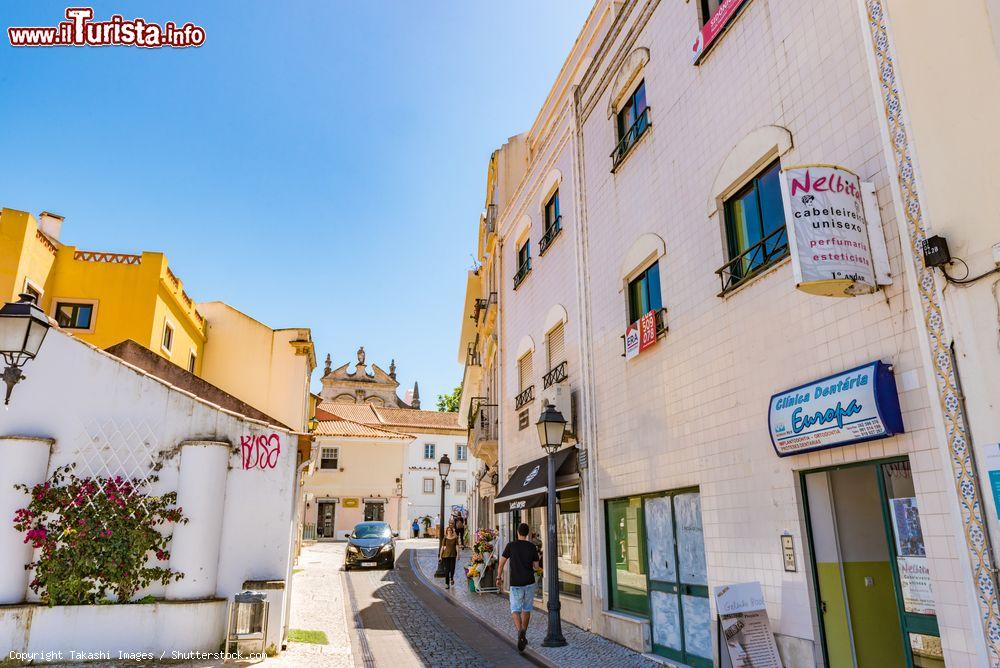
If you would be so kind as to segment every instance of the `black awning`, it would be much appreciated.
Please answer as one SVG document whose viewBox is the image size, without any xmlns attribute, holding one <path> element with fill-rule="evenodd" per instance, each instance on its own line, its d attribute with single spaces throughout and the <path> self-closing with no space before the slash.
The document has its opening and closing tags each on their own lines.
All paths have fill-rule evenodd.
<svg viewBox="0 0 1000 668">
<path fill-rule="evenodd" d="M 494 512 L 498 514 L 518 510 L 544 506 L 546 502 L 547 472 L 547 457 L 543 457 L 521 465 L 515 471 L 494 500 Z M 574 446 L 558 451 L 553 457 L 557 477 L 576 474 L 578 470 L 578 449 Z"/>
</svg>

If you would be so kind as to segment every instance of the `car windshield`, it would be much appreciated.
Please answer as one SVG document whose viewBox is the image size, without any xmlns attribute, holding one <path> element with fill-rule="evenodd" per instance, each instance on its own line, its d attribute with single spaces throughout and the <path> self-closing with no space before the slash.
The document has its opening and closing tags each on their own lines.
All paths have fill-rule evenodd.
<svg viewBox="0 0 1000 668">
<path fill-rule="evenodd" d="M 355 527 L 353 537 L 363 539 L 380 538 L 389 537 L 391 531 L 386 523 L 362 523 Z"/>
</svg>

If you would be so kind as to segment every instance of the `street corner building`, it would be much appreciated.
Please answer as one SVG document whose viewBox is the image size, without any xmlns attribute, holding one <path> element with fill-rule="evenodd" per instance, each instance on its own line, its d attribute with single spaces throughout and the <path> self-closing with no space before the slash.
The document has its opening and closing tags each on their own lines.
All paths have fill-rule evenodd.
<svg viewBox="0 0 1000 668">
<path fill-rule="evenodd" d="M 300 435 L 214 387 L 212 402 L 197 395 L 198 385 L 185 390 L 52 326 L 36 357 L 25 365 L 26 377 L 15 386 L 9 408 L 0 415 L 0 590 L 0 647 L 27 654 L 83 652 L 127 653 L 217 652 L 228 634 L 228 608 L 235 595 L 247 589 L 263 592 L 268 604 L 264 648 L 277 651 L 283 646 L 288 620 L 287 607 L 296 524 L 296 499 Z M 137 555 L 146 568 L 167 568 L 179 577 L 149 584 L 126 600 L 112 596 L 89 604 L 61 604 L 50 589 L 38 590 L 38 570 L 50 556 L 44 529 L 31 530 L 28 541 L 10 519 L 23 516 L 30 503 L 69 484 L 53 475 L 71 465 L 79 493 L 62 509 L 81 513 L 80 526 L 67 527 L 55 540 L 65 544 L 77 535 L 97 544 L 115 539 L 117 515 L 97 512 L 101 509 L 132 508 L 138 523 L 159 507 L 162 495 L 176 494 L 175 503 L 157 512 L 154 529 L 171 538 L 156 554 Z M 115 578 L 116 563 L 108 562 L 101 577 Z M 90 527 L 83 515 L 103 523 Z"/>
<path fill-rule="evenodd" d="M 477 220 L 476 265 L 467 275 L 458 354 L 465 366 L 460 417 L 479 465 L 471 495 L 472 528 L 497 527 L 506 541 L 523 520 L 542 547 L 546 569 L 557 568 L 562 619 L 634 648 L 689 666 L 727 665 L 754 644 L 732 620 L 757 618 L 757 650 L 786 666 L 1000 666 L 1000 615 L 995 572 L 1000 486 L 1000 413 L 994 401 L 1000 370 L 996 290 L 1000 252 L 997 190 L 989 175 L 1000 169 L 1000 133 L 985 119 L 1000 116 L 1000 5 L 980 2 L 963 13 L 893 0 L 618 2 L 597 1 L 530 129 L 506 140 L 487 160 L 485 208 Z M 554 405 L 569 423 L 552 490 L 534 426 L 545 405 Z M 556 517 L 545 517 L 547 495 L 556 494 Z M 731 602 L 735 592 L 748 593 L 750 609 Z M 548 545 L 548 522 L 557 524 L 557 545 Z"/>
<path fill-rule="evenodd" d="M 388 371 L 367 362 L 364 347 L 360 347 L 355 364 L 345 363 L 334 369 L 328 355 L 321 382 L 323 386 L 316 410 L 313 456 L 301 493 L 304 509 L 303 540 L 342 540 L 361 521 L 385 521 L 400 535 L 412 536 L 411 526 L 416 520 L 420 536 L 438 531 L 441 493 L 437 462 L 445 454 L 454 463 L 445 490 L 445 513 L 467 515 L 467 500 L 478 461 L 469 454 L 466 431 L 454 412 L 421 410 L 418 383 L 399 398 L 395 359 L 390 362 Z"/>
</svg>

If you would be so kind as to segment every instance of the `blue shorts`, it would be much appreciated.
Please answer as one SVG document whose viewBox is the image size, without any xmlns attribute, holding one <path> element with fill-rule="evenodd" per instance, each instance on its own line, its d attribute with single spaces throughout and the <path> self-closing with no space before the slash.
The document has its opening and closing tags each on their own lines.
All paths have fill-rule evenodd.
<svg viewBox="0 0 1000 668">
<path fill-rule="evenodd" d="M 509 593 L 510 608 L 512 613 L 529 613 L 533 611 L 533 603 L 536 584 L 521 586 L 510 586 Z"/>
</svg>

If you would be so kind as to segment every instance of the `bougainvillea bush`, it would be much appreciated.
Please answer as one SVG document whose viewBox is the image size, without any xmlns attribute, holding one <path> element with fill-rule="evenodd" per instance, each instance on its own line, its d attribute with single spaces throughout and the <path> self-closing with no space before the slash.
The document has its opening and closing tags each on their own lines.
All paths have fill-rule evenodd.
<svg viewBox="0 0 1000 668">
<path fill-rule="evenodd" d="M 25 542 L 40 550 L 37 560 L 24 567 L 35 572 L 29 587 L 50 605 L 74 605 L 131 601 L 137 593 L 154 582 L 164 584 L 181 579 L 184 575 L 168 569 L 170 533 L 166 530 L 173 524 L 187 522 L 173 492 L 158 497 L 147 493 L 146 487 L 155 477 L 146 481 L 96 477 L 80 478 L 73 474 L 73 464 L 55 470 L 47 482 L 30 487 L 18 484 L 18 489 L 30 495 L 30 504 L 15 513 L 14 527 L 25 534 Z"/>
</svg>

